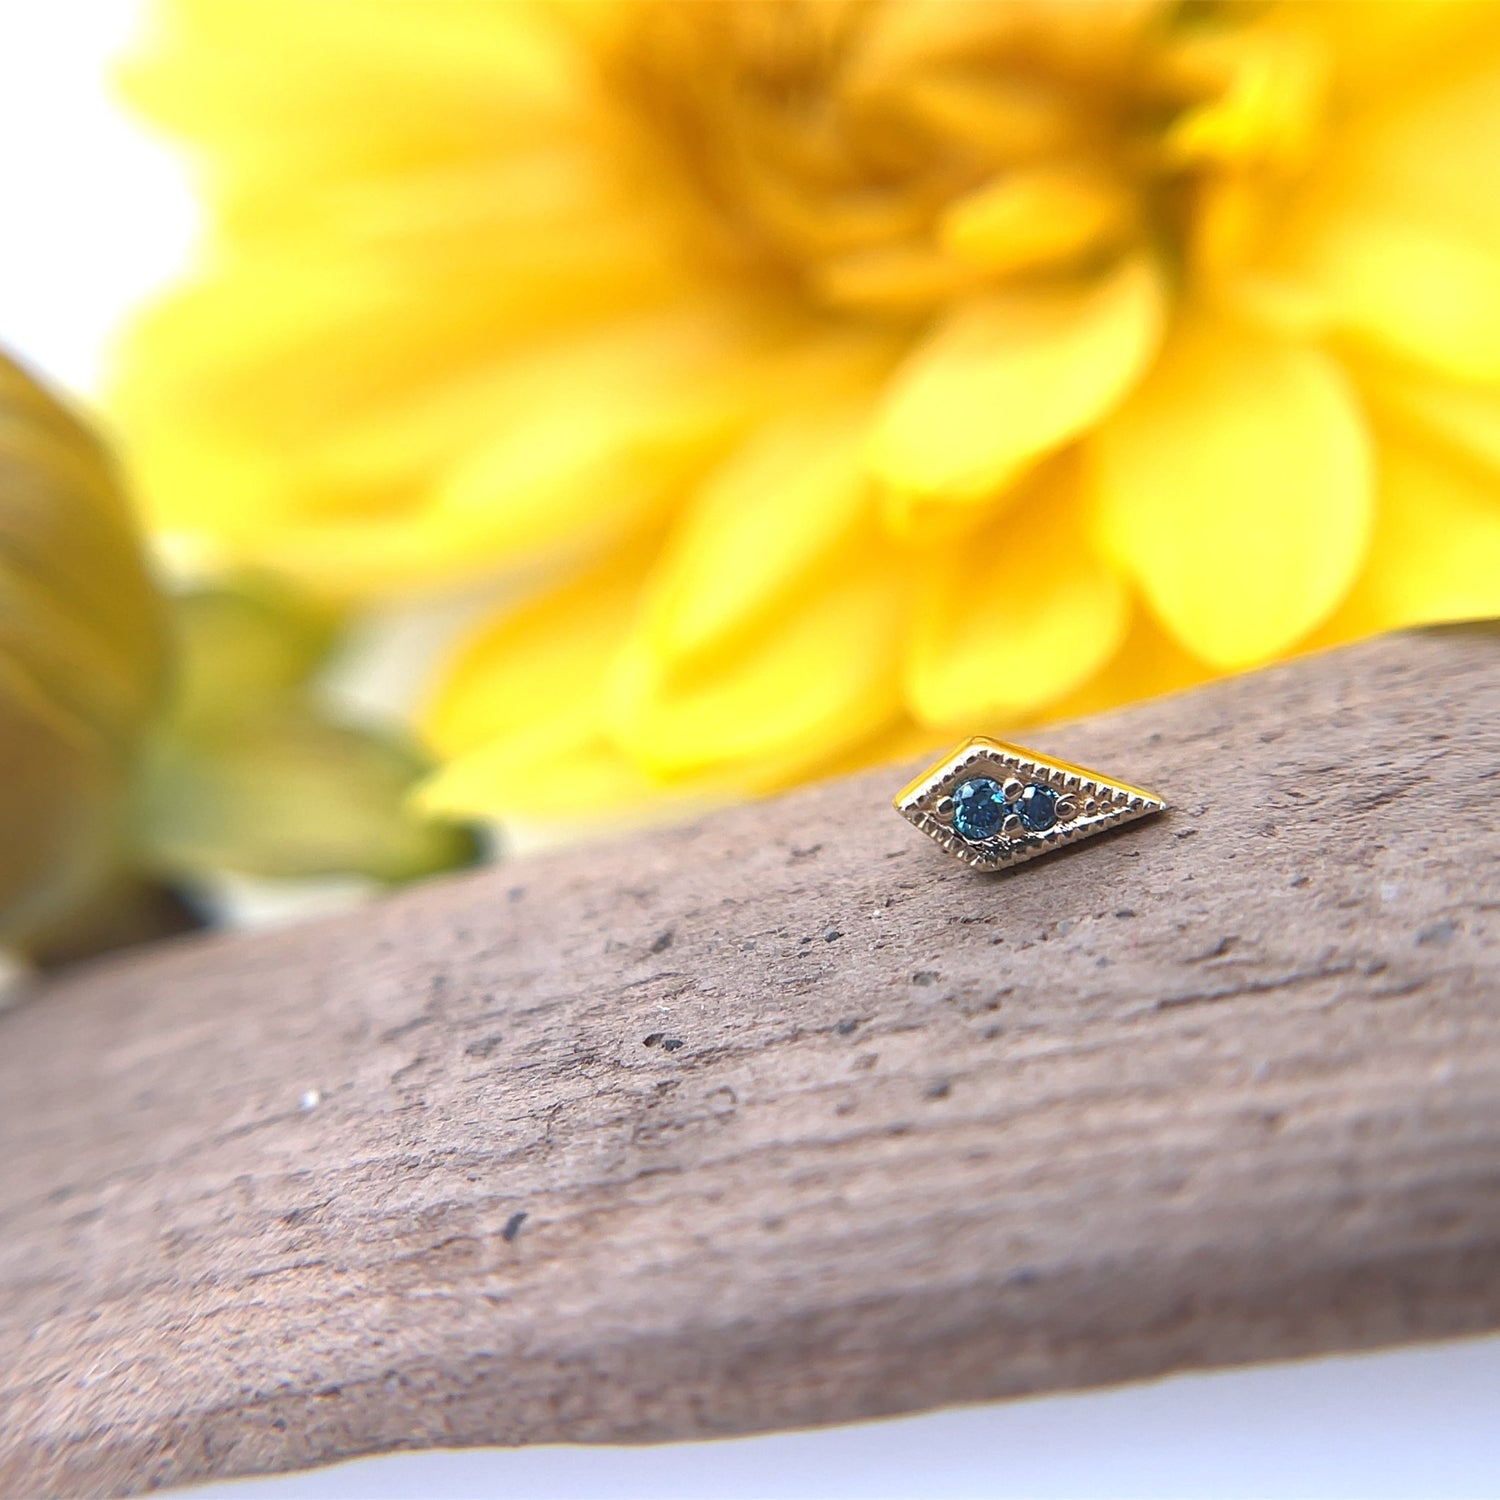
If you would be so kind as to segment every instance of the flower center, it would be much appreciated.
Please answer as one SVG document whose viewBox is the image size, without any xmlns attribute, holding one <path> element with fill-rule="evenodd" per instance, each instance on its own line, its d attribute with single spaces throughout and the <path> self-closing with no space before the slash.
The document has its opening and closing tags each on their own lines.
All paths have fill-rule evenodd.
<svg viewBox="0 0 1500 1500">
<path fill-rule="evenodd" d="M 695 250 L 748 277 L 780 280 L 823 308 L 918 316 L 960 295 L 1007 278 L 1076 275 L 1145 239 L 1183 259 L 1205 210 L 1205 183 L 1230 172 L 1241 182 L 1297 159 L 1316 109 L 1320 80 L 1305 48 L 1253 26 L 1254 6 L 1199 14 L 1186 7 L 950 4 L 905 8 L 806 0 L 684 4 L 644 4 L 606 62 L 606 75 L 646 134 L 648 153 L 685 187 Z M 1215 203 L 1210 236 L 1223 252 L 1225 214 Z"/>
</svg>

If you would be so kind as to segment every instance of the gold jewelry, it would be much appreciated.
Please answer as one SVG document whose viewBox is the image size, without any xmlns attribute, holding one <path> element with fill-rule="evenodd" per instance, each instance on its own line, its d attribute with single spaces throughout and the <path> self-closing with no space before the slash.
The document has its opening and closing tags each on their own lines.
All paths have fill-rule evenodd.
<svg viewBox="0 0 1500 1500">
<path fill-rule="evenodd" d="M 1167 803 L 1155 794 L 1025 748 L 977 736 L 966 741 L 904 788 L 893 801 L 897 811 L 956 858 L 983 872 L 1007 868 L 1102 831 L 1165 810 Z"/>
</svg>

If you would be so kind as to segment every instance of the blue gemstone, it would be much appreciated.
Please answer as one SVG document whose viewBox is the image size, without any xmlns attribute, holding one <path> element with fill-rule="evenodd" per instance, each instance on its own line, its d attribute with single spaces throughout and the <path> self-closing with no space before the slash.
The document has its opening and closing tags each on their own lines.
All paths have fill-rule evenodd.
<svg viewBox="0 0 1500 1500">
<path fill-rule="evenodd" d="M 998 782 L 986 777 L 978 777 L 962 783 L 953 794 L 954 809 L 953 820 L 956 831 L 964 838 L 972 842 L 978 842 L 997 834 L 1004 820 L 1007 811 L 1002 790 Z"/>
<path fill-rule="evenodd" d="M 1055 790 L 1045 786 L 1033 784 L 1025 786 L 1015 808 L 1025 829 L 1031 832 L 1042 832 L 1054 826 L 1057 821 L 1056 803 L 1059 797 Z"/>
</svg>

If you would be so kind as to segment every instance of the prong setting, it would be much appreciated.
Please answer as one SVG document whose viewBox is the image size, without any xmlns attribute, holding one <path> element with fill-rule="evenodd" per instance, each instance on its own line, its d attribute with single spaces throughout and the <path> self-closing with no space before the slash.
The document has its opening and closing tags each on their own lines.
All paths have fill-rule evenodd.
<svg viewBox="0 0 1500 1500">
<path fill-rule="evenodd" d="M 1089 770 L 1000 741 L 978 738 L 966 742 L 918 778 L 894 800 L 898 811 L 953 856 L 979 870 L 996 870 L 1018 864 L 1093 833 L 1164 810 L 1166 804 L 1159 796 Z"/>
</svg>

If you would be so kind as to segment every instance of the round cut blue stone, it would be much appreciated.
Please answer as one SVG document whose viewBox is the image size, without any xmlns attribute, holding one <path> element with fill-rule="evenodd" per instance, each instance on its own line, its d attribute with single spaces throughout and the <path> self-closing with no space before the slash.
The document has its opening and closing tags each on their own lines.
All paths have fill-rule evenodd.
<svg viewBox="0 0 1500 1500">
<path fill-rule="evenodd" d="M 1014 808 L 1026 830 L 1033 832 L 1042 832 L 1054 826 L 1058 820 L 1056 810 L 1058 795 L 1051 787 L 1032 784 L 1025 787 Z"/>
<path fill-rule="evenodd" d="M 953 819 L 955 829 L 964 838 L 972 842 L 982 841 L 998 833 L 1007 812 L 1003 792 L 999 784 L 991 778 L 977 777 L 962 783 L 953 793 L 954 812 Z"/>
</svg>

